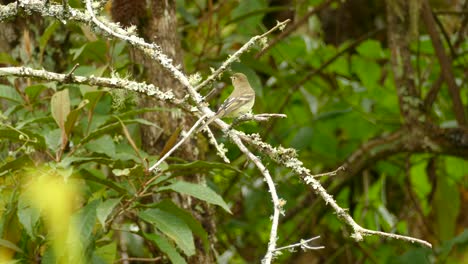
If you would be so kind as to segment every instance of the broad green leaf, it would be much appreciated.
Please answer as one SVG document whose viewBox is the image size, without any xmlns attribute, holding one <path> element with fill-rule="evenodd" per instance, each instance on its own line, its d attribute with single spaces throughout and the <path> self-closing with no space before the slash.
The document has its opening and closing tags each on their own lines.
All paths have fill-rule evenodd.
<svg viewBox="0 0 468 264">
<path fill-rule="evenodd" d="M 100 203 L 97 208 L 97 217 L 103 228 L 104 226 L 105 228 L 105 223 L 107 219 L 107 218 L 114 208 L 120 201 L 122 199 L 118 198 L 120 199 L 109 199 L 105 201 Z"/>
<path fill-rule="evenodd" d="M 158 191 L 172 190 L 183 194 L 190 195 L 206 202 L 220 206 L 228 212 L 231 213 L 230 209 L 223 199 L 218 194 L 208 187 L 197 184 L 190 183 L 182 181 L 179 181 L 171 185 L 158 188 Z"/>
<path fill-rule="evenodd" d="M 177 5 L 177 13 L 180 14 L 183 19 L 192 26 L 197 26 L 198 24 L 199 23 L 197 18 L 189 11 L 182 5 Z"/>
<path fill-rule="evenodd" d="M 352 66 L 352 71 L 357 74 L 362 82 L 363 86 L 369 89 L 374 89 L 378 86 L 378 82 L 381 76 L 381 67 L 374 61 L 357 56 L 352 56 L 351 62 Z"/>
<path fill-rule="evenodd" d="M 104 155 L 97 154 L 95 155 L 90 155 L 85 157 L 81 156 L 67 156 L 59 162 L 62 167 L 67 167 L 71 165 L 71 164 L 75 165 L 79 165 L 91 162 L 95 162 L 99 164 L 105 165 L 109 165 L 115 163 L 115 160 L 102 156 Z"/>
<path fill-rule="evenodd" d="M 253 0 L 249 1 L 242 1 L 238 2 L 237 6 L 233 11 L 232 9 L 231 15 L 234 19 L 227 23 L 237 23 L 237 29 L 243 33 L 249 34 L 253 34 L 257 30 L 255 26 L 260 24 L 263 17 L 268 11 L 267 8 L 266 0 Z"/>
<path fill-rule="evenodd" d="M 456 182 L 461 181 L 465 178 L 468 177 L 468 160 L 460 158 L 450 156 L 446 156 L 448 157 L 445 157 L 445 167 L 450 179 L 451 178 L 455 180 Z"/>
<path fill-rule="evenodd" d="M 3 239 L 0 238 L 0 246 L 5 247 L 20 253 L 23 253 L 23 250 L 17 246 L 13 243 L 7 240 Z"/>
<path fill-rule="evenodd" d="M 52 246 L 48 245 L 43 254 L 41 260 L 41 264 L 57 264 L 57 263 L 53 248 Z"/>
<path fill-rule="evenodd" d="M 162 210 L 173 214 L 184 221 L 188 225 L 195 235 L 199 236 L 202 240 L 204 244 L 205 250 L 207 252 L 209 251 L 210 243 L 207 233 L 203 227 L 190 213 L 183 209 L 178 206 L 170 200 L 163 200 L 155 206 Z"/>
<path fill-rule="evenodd" d="M 11 56 L 11 54 L 3 52 L 0 52 L 0 63 L 2 64 L 16 66 L 20 64 Z"/>
<path fill-rule="evenodd" d="M 439 248 L 440 252 L 438 252 L 442 257 L 442 259 L 445 259 L 447 255 L 449 255 L 452 250 L 454 246 L 461 245 L 459 246 L 463 247 L 463 244 L 465 248 L 468 244 L 468 230 L 466 227 L 463 232 L 451 239 L 447 241 L 444 241 L 440 247 Z M 468 256 L 468 254 L 465 250 L 465 256 Z M 463 260 L 463 255 L 462 258 Z"/>
<path fill-rule="evenodd" d="M 185 264 L 186 262 L 183 257 L 179 254 L 172 244 L 165 238 L 156 234 L 152 234 L 144 233 L 144 237 L 154 242 L 159 249 L 168 256 L 172 263 L 175 264 Z"/>
<path fill-rule="evenodd" d="M 105 63 L 106 63 L 106 57 L 107 49 L 106 42 L 102 40 L 98 40 L 93 42 L 88 42 L 79 48 L 77 49 L 72 49 L 70 50 L 73 55 L 73 59 L 74 61 L 78 59 L 85 61 L 90 60 L 95 61 L 99 61 Z"/>
<path fill-rule="evenodd" d="M 191 256 L 195 254 L 195 247 L 193 235 L 191 230 L 189 226 L 181 219 L 175 215 L 169 212 L 164 211 L 159 209 L 149 209 L 139 213 L 139 217 L 144 220 L 148 222 L 153 224 L 155 228 L 159 230 L 174 241 L 184 252 L 187 256 Z"/>
<path fill-rule="evenodd" d="M 185 163 L 181 163 L 169 164 L 167 169 L 164 171 L 177 171 L 177 174 L 182 173 L 187 170 L 187 173 L 193 173 L 194 171 L 207 170 L 219 169 L 224 170 L 230 170 L 235 172 L 241 174 L 246 177 L 250 176 L 244 172 L 245 171 L 240 170 L 236 167 L 225 163 L 218 162 L 214 162 L 198 160 L 197 161 Z"/>
<path fill-rule="evenodd" d="M 292 58 L 303 56 L 307 51 L 306 43 L 304 38 L 300 36 L 292 36 L 278 43 L 275 48 L 271 51 L 273 56 L 275 57 L 278 62 L 280 61 L 284 61 L 285 56 Z"/>
<path fill-rule="evenodd" d="M 54 120 L 50 115 L 49 113 L 47 116 L 45 112 L 41 112 L 34 116 L 35 117 L 25 119 L 17 123 L 16 126 L 17 129 L 21 129 L 26 126 L 31 127 L 33 127 L 34 124 L 38 124 L 42 125 L 47 124 L 52 122 L 53 124 Z"/>
<path fill-rule="evenodd" d="M 293 147 L 299 150 L 301 150 L 306 149 L 311 147 L 312 146 L 308 144 L 304 144 L 304 142 L 311 142 L 313 137 L 314 137 L 314 131 L 312 127 L 302 127 L 294 133 L 295 135 L 293 139 L 291 141 L 291 147 Z"/>
<path fill-rule="evenodd" d="M 167 174 L 161 175 L 154 180 L 149 186 L 156 186 L 169 180 L 175 177 L 174 175 L 169 173 L 170 174 Z"/>
<path fill-rule="evenodd" d="M 19 170 L 23 168 L 28 167 L 34 164 L 29 155 L 23 155 L 17 158 L 13 158 L 12 160 L 5 159 L 6 162 L 0 166 L 0 175 L 7 171 L 14 171 Z"/>
<path fill-rule="evenodd" d="M 348 58 L 344 57 L 345 56 L 341 56 L 338 58 L 327 67 L 327 72 L 331 72 L 339 74 L 345 76 L 349 76 L 351 75 L 350 71 L 349 62 Z"/>
<path fill-rule="evenodd" d="M 110 157 L 115 157 L 115 143 L 111 137 L 111 136 L 107 135 L 103 135 L 103 136 L 86 144 L 85 148 L 92 152 L 104 154 Z"/>
<path fill-rule="evenodd" d="M 96 220 L 96 209 L 98 205 L 99 201 L 95 200 L 89 203 L 72 216 L 71 224 L 75 229 L 79 235 L 79 239 L 73 237 L 69 237 L 68 243 L 75 243 L 80 242 L 84 249 L 92 240 L 91 238 Z"/>
<path fill-rule="evenodd" d="M 42 131 L 45 135 L 45 141 L 48 149 L 52 150 L 54 152 L 58 150 L 60 146 L 61 142 L 61 137 L 60 137 L 62 132 L 60 128 L 56 128 L 58 129 L 46 130 Z"/>
<path fill-rule="evenodd" d="M 391 263 L 400 264 L 427 264 L 428 262 L 429 256 L 431 253 L 429 249 L 423 248 L 417 248 L 413 247 L 402 255 L 392 258 L 392 261 L 388 261 Z"/>
<path fill-rule="evenodd" d="M 460 211 L 460 194 L 457 185 L 450 180 L 445 174 L 437 173 L 437 188 L 434 196 L 433 209 L 434 214 L 436 219 L 435 224 L 438 236 L 442 241 L 451 239 L 455 234 L 456 225 L 457 221 L 457 217 Z M 449 200 L 450 206 L 446 206 Z"/>
<path fill-rule="evenodd" d="M 385 57 L 385 55 L 382 49 L 380 42 L 372 39 L 370 39 L 361 43 L 356 49 L 358 53 L 364 57 L 376 59 L 381 59 Z"/>
<path fill-rule="evenodd" d="M 425 198 L 428 195 L 432 188 L 431 183 L 430 183 L 425 170 L 428 162 L 419 162 L 411 166 L 410 173 L 410 177 L 411 185 L 416 196 L 419 200 L 421 202 L 421 206 L 425 214 L 429 213 L 430 208 Z"/>
<path fill-rule="evenodd" d="M 72 110 L 68 115 L 65 124 L 65 131 L 67 135 L 68 136 L 69 136 L 81 112 L 81 110 L 85 105 L 89 103 L 89 101 L 87 100 L 83 100 L 76 109 Z"/>
<path fill-rule="evenodd" d="M 105 178 L 101 171 L 93 169 L 81 169 L 79 175 L 80 173 L 80 177 L 86 180 L 87 180 L 99 183 L 112 189 L 116 191 L 121 195 L 123 195 L 127 194 L 127 190 L 118 183 L 112 180 L 109 180 Z"/>
<path fill-rule="evenodd" d="M 114 131 L 121 131 L 121 123 L 117 122 L 113 122 L 113 123 L 99 127 L 99 128 L 91 132 L 87 137 L 83 138 L 80 142 L 82 144 L 86 143 L 94 139 L 104 135 L 109 134 Z M 154 124 L 150 122 L 143 119 L 133 119 L 129 120 L 122 120 L 123 123 L 127 125 L 130 124 L 140 124 L 153 126 L 157 127 L 159 127 Z"/>
<path fill-rule="evenodd" d="M 25 195 L 20 195 L 18 202 L 18 209 L 17 214 L 19 221 L 23 227 L 26 231 L 30 238 L 35 238 L 35 227 L 40 217 L 40 213 L 38 209 L 33 204 L 32 206 L 30 198 Z"/>
<path fill-rule="evenodd" d="M 0 85 L 0 99 L 3 99 L 1 98 L 8 100 L 18 103 L 22 103 L 23 101 L 23 100 L 16 90 L 13 87 L 1 84 Z"/>
<path fill-rule="evenodd" d="M 94 253 L 95 257 L 97 257 L 102 263 L 109 264 L 114 264 L 117 251 L 117 244 L 115 241 L 105 245 L 97 248 Z M 93 264 L 97 264 L 94 262 L 93 260 Z"/>
</svg>

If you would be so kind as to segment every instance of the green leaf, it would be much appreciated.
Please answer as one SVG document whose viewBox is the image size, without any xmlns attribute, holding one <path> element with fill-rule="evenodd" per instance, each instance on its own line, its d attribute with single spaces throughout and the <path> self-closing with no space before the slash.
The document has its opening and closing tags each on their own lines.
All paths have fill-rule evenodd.
<svg viewBox="0 0 468 264">
<path fill-rule="evenodd" d="M 45 141 L 48 149 L 52 150 L 53 152 L 57 151 L 60 146 L 61 142 L 60 135 L 61 137 L 61 131 L 58 127 L 57 129 L 48 130 L 44 130 L 43 132 L 45 135 Z"/>
<path fill-rule="evenodd" d="M 395 257 L 390 263 L 403 264 L 425 264 L 430 263 L 428 260 L 431 253 L 429 249 L 423 248 L 413 248 L 404 253 L 403 255 Z"/>
<path fill-rule="evenodd" d="M 306 142 L 311 142 L 314 136 L 314 131 L 312 127 L 304 126 L 306 127 L 301 127 L 295 134 L 294 138 L 291 141 L 291 147 L 301 150 L 306 149 L 311 147 L 311 145 L 305 144 L 303 143 Z"/>
<path fill-rule="evenodd" d="M 352 56 L 351 62 L 353 67 L 352 71 L 357 74 L 362 82 L 363 86 L 369 89 L 378 87 L 378 82 L 381 76 L 381 67 L 374 61 L 370 60 L 357 56 Z"/>
<path fill-rule="evenodd" d="M 34 206 L 31 203 L 31 202 L 30 198 L 25 196 L 26 195 L 20 195 L 18 202 L 18 209 L 17 214 L 19 221 L 23 227 L 26 231 L 30 238 L 35 238 L 35 232 L 34 234 L 35 227 L 40 217 L 40 213 L 38 209 Z"/>
<path fill-rule="evenodd" d="M 226 170 L 230 170 L 235 172 L 241 174 L 246 177 L 250 176 L 243 171 L 236 168 L 238 167 L 236 167 L 225 163 L 217 162 L 211 162 L 198 160 L 198 161 L 191 162 L 179 164 L 169 164 L 167 169 L 165 170 L 166 172 L 173 171 L 177 171 L 177 174 L 185 172 L 183 171 L 189 171 L 186 173 L 192 173 L 195 171 L 199 172 L 201 170 L 210 170 L 217 169 Z"/>
<path fill-rule="evenodd" d="M 455 231 L 456 227 L 457 217 L 460 211 L 460 194 L 456 184 L 454 184 L 445 174 L 439 173 L 437 175 L 437 188 L 434 197 L 433 207 L 433 211 L 435 214 L 435 226 L 439 237 L 442 241 L 451 239 L 455 235 Z M 447 202 L 449 202 L 451 206 L 447 206 Z"/>
<path fill-rule="evenodd" d="M 109 199 L 105 201 L 100 203 L 97 208 L 97 217 L 103 228 L 104 226 L 105 228 L 105 223 L 107 219 L 107 218 L 114 208 L 120 201 L 120 197 L 119 199 L 114 198 L 116 199 Z"/>
<path fill-rule="evenodd" d="M 78 165 L 91 162 L 94 162 L 105 165 L 109 165 L 115 162 L 114 160 L 103 156 L 103 155 L 98 154 L 100 155 L 93 155 L 84 157 L 80 156 L 67 156 L 59 162 L 63 165 L 61 166 L 66 167 L 72 165 L 70 164 Z"/>
<path fill-rule="evenodd" d="M 76 109 L 72 110 L 68 115 L 65 124 L 65 133 L 69 136 L 81 112 L 81 110 L 84 106 L 88 104 L 90 102 L 87 100 L 83 100 Z"/>
<path fill-rule="evenodd" d="M 439 249 L 438 253 L 439 253 L 441 257 L 440 259 L 445 259 L 449 255 L 452 250 L 454 246 L 460 245 L 460 248 L 465 247 L 465 249 L 468 244 L 468 229 L 465 228 L 464 231 L 455 237 L 447 241 L 444 241 L 440 247 L 437 249 Z"/>
<path fill-rule="evenodd" d="M 40 54 L 44 54 L 43 53 L 48 42 L 50 38 L 54 33 L 60 25 L 61 24 L 57 21 L 53 21 L 45 30 L 41 35 L 41 36 L 39 40 Z"/>
<path fill-rule="evenodd" d="M 90 151 L 97 153 L 101 153 L 106 155 L 110 157 L 115 157 L 115 143 L 112 138 L 108 135 L 105 135 L 101 137 L 86 144 L 85 147 Z"/>
<path fill-rule="evenodd" d="M 86 143 L 94 139 L 104 135 L 109 134 L 112 132 L 117 131 L 121 131 L 122 126 L 120 122 L 113 122 L 113 123 L 106 125 L 102 126 L 99 128 L 91 132 L 87 137 L 83 138 L 80 142 L 82 144 Z M 143 119 L 133 119 L 129 120 L 122 120 L 122 121 L 125 125 L 138 123 L 140 124 L 149 125 L 153 126 L 158 127 L 158 126 L 150 122 Z"/>
<path fill-rule="evenodd" d="M 429 194 L 432 188 L 431 183 L 430 183 L 425 170 L 428 162 L 417 162 L 411 167 L 410 172 L 410 178 L 411 184 L 413 191 L 419 199 L 422 209 L 425 214 L 429 213 L 430 208 L 426 200 L 427 195 Z"/>
<path fill-rule="evenodd" d="M 304 38 L 300 36 L 292 36 L 290 37 L 289 37 L 283 41 L 279 42 L 277 46 L 272 51 L 273 56 L 275 57 L 277 61 L 283 61 L 286 53 L 288 57 L 292 58 L 299 57 L 303 55 L 307 52 L 306 44 Z"/>
<path fill-rule="evenodd" d="M 93 42 L 88 42 L 81 47 L 77 49 L 74 49 L 70 50 L 72 55 L 73 54 L 74 54 L 73 59 L 74 61 L 78 59 L 79 58 L 83 60 L 87 60 L 98 61 L 105 63 L 106 63 L 106 57 L 107 49 L 106 42 L 102 40 L 98 40 Z"/>
<path fill-rule="evenodd" d="M 156 205 L 156 209 L 157 208 L 175 215 L 182 220 L 188 225 L 195 235 L 199 236 L 202 240 L 204 244 L 205 251 L 208 252 L 210 248 L 210 242 L 208 238 L 208 234 L 203 227 L 190 213 L 183 209 L 178 206 L 170 200 L 164 200 Z"/>
<path fill-rule="evenodd" d="M 231 213 L 230 209 L 223 199 L 218 194 L 208 187 L 197 184 L 190 183 L 182 181 L 179 181 L 175 183 L 168 186 L 158 188 L 157 190 L 160 191 L 172 190 L 183 194 L 190 195 L 194 197 L 212 204 L 218 205 L 228 212 Z"/>
<path fill-rule="evenodd" d="M 0 63 L 3 64 L 15 66 L 19 65 L 19 64 L 11 55 L 11 54 L 3 52 L 0 52 Z"/>
<path fill-rule="evenodd" d="M 136 116 L 138 116 L 144 113 L 151 112 L 174 112 L 178 110 L 158 107 L 152 107 L 150 108 L 143 108 L 131 109 L 122 113 L 115 115 L 118 119 L 123 120 L 130 119 Z"/>
<path fill-rule="evenodd" d="M 445 157 L 445 166 L 448 176 L 458 182 L 458 181 L 462 181 L 468 174 L 468 160 L 460 158 L 450 156 L 446 156 L 448 157 Z"/>
<path fill-rule="evenodd" d="M 169 257 L 170 261 L 174 264 L 185 264 L 186 262 L 184 259 L 177 251 L 169 241 L 165 238 L 156 234 L 152 234 L 144 233 L 144 237 L 154 242 L 159 249 Z"/>
<path fill-rule="evenodd" d="M 55 121 L 54 120 L 50 115 L 50 113 L 40 112 L 41 113 L 36 113 L 38 114 L 31 118 L 24 119 L 16 124 L 16 128 L 19 129 L 21 129 L 26 126 L 36 124 L 44 125 L 47 124 L 52 123 Z"/>
<path fill-rule="evenodd" d="M 11 102 L 22 103 L 23 101 L 23 100 L 16 90 L 13 87 L 1 84 L 0 85 L 0 99 L 2 98 L 8 100 L 13 101 Z"/>
<path fill-rule="evenodd" d="M 180 14 L 183 19 L 188 23 L 193 26 L 197 26 L 198 24 L 198 19 L 186 9 L 181 5 L 177 5 L 177 13 Z"/>
<path fill-rule="evenodd" d="M 78 240 L 70 236 L 68 240 L 78 241 L 85 247 L 90 243 L 91 237 L 96 220 L 96 209 L 98 205 L 99 201 L 95 200 L 89 203 L 84 207 L 80 209 L 77 213 L 73 214 L 71 223 L 77 232 L 81 236 Z M 68 241 L 69 243 L 73 243 L 72 241 Z"/>
<path fill-rule="evenodd" d="M 82 169 L 79 174 L 83 179 L 96 182 L 108 187 L 116 191 L 121 195 L 123 195 L 127 194 L 127 190 L 114 181 L 112 180 L 107 180 L 103 175 L 99 175 L 103 173 L 97 170 L 91 169 Z"/>
<path fill-rule="evenodd" d="M 372 39 L 370 39 L 361 43 L 356 49 L 358 53 L 364 57 L 370 58 L 379 59 L 385 58 L 385 54 L 382 49 L 380 42 Z"/>
<path fill-rule="evenodd" d="M 33 161 L 31 159 L 28 155 L 22 155 L 21 157 L 15 158 L 11 160 L 5 159 L 8 161 L 7 162 L 0 166 L 0 175 L 3 175 L 4 172 L 9 171 L 13 171 L 20 170 L 20 169 L 34 165 Z"/>
<path fill-rule="evenodd" d="M 101 263 L 112 264 L 115 262 L 116 252 L 117 254 L 117 244 L 116 242 L 112 242 L 108 244 L 97 248 L 94 253 L 94 256 L 98 258 Z M 94 260 L 93 263 L 95 263 Z"/>
<path fill-rule="evenodd" d="M 192 232 L 188 225 L 181 219 L 175 215 L 165 211 L 158 209 L 149 209 L 139 213 L 139 217 L 144 220 L 148 222 L 153 224 L 155 228 L 159 230 L 174 241 L 184 252 L 187 256 L 191 256 L 195 254 L 195 248 L 193 236 Z"/>
<path fill-rule="evenodd" d="M 240 1 L 235 9 L 230 13 L 233 19 L 227 23 L 237 23 L 237 29 L 243 33 L 249 34 L 250 33 L 255 33 L 256 29 L 255 25 L 259 25 L 264 15 L 268 12 L 267 5 L 265 0 L 253 0 L 249 1 Z"/>
<path fill-rule="evenodd" d="M 0 238 L 0 246 L 5 247 L 20 253 L 23 253 L 23 250 L 11 242 L 7 240 L 3 239 Z"/>
<path fill-rule="evenodd" d="M 41 260 L 41 264 L 57 264 L 56 257 L 54 253 L 53 247 L 52 246 L 48 246 L 42 256 Z"/>
</svg>

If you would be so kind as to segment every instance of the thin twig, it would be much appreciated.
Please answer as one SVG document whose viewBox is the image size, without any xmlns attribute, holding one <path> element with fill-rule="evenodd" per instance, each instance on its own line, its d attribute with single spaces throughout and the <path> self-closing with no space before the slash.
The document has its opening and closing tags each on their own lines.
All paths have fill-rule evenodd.
<svg viewBox="0 0 468 264">
<path fill-rule="evenodd" d="M 380 28 L 373 31 L 369 32 L 355 40 L 355 41 L 351 43 L 326 61 L 318 68 L 312 70 L 298 82 L 290 89 L 289 89 L 285 99 L 279 108 L 277 112 L 283 112 L 285 108 L 288 104 L 294 93 L 314 76 L 322 71 L 340 57 L 344 54 L 358 45 L 365 40 L 373 36 L 379 32 L 380 32 L 385 28 Z M 265 130 L 264 135 L 269 134 L 271 130 L 272 130 L 276 123 L 276 119 L 271 122 L 271 123 Z"/>
<path fill-rule="evenodd" d="M 260 40 L 267 36 L 269 34 L 278 29 L 282 29 L 290 20 L 288 19 L 282 22 L 278 22 L 276 26 L 272 28 L 268 31 L 261 35 L 258 35 L 253 37 L 225 61 L 222 63 L 223 64 L 201 83 L 195 87 L 196 91 L 204 87 L 215 80 L 218 76 L 222 73 L 234 62 L 238 60 L 240 56 L 254 45 Z"/>
<path fill-rule="evenodd" d="M 162 162 L 166 159 L 183 143 L 193 134 L 195 130 L 206 117 L 206 115 L 205 115 L 200 118 L 197 121 L 191 128 L 183 137 L 180 141 L 176 144 L 161 158 L 152 166 L 149 169 L 150 172 L 157 168 Z"/>
<path fill-rule="evenodd" d="M 364 236 L 369 235 L 375 235 L 407 241 L 414 243 L 418 243 L 431 248 L 432 246 L 429 242 L 416 238 L 388 233 L 366 229 L 357 224 L 351 216 L 347 212 L 345 209 L 341 208 L 333 198 L 324 188 L 314 175 L 310 173 L 310 170 L 304 167 L 302 162 L 296 156 L 296 151 L 293 149 L 287 149 L 280 147 L 275 148 L 268 144 L 262 141 L 258 135 L 247 135 L 238 131 L 234 132 L 244 141 L 255 147 L 263 153 L 267 155 L 276 162 L 284 166 L 293 170 L 293 172 L 300 176 L 306 184 L 310 185 L 313 191 L 323 199 L 327 205 L 331 207 L 340 220 L 352 228 L 353 232 L 351 236 L 355 241 L 362 241 Z"/>
<path fill-rule="evenodd" d="M 295 31 L 297 28 L 304 24 L 308 21 L 310 17 L 316 14 L 331 4 L 331 3 L 336 0 L 327 0 L 316 6 L 314 7 L 310 10 L 302 17 L 299 20 L 288 27 L 286 27 L 284 31 L 283 31 L 265 47 L 255 55 L 255 58 L 258 59 L 270 49 L 275 45 Z"/>
<path fill-rule="evenodd" d="M 287 116 L 286 114 L 270 113 L 264 113 L 260 114 L 255 114 L 257 115 L 251 114 L 245 114 L 241 116 L 236 119 L 238 122 L 249 121 L 251 120 L 259 122 L 266 121 L 267 121 L 271 118 L 286 118 Z"/>
<path fill-rule="evenodd" d="M 126 262 L 128 261 L 151 262 L 158 262 L 162 260 L 162 258 L 161 257 L 149 258 L 130 257 L 129 257 L 125 257 L 127 258 L 122 258 L 118 260 L 117 259 L 114 263 Z"/>
<path fill-rule="evenodd" d="M 450 57 L 446 53 L 444 47 L 436 29 L 436 23 L 432 14 L 430 5 L 428 0 L 422 0 L 422 16 L 432 42 L 441 67 L 441 71 L 447 85 L 449 93 L 451 97 L 453 105 L 452 107 L 457 121 L 460 126 L 467 126 L 467 121 L 465 116 L 463 104 L 460 97 L 460 90 L 457 84 L 456 85 L 454 74 L 452 68 L 452 61 Z"/>
<path fill-rule="evenodd" d="M 341 166 L 336 169 L 336 170 L 329 172 L 318 174 L 311 175 L 314 177 L 332 176 L 334 176 L 340 171 L 345 171 L 346 168 L 343 166 Z"/>
<path fill-rule="evenodd" d="M 275 184 L 267 168 L 263 164 L 258 157 L 252 154 L 242 142 L 240 138 L 236 134 L 232 129 L 228 134 L 230 137 L 236 144 L 239 148 L 256 166 L 262 174 L 267 184 L 272 198 L 274 211 L 273 210 L 272 222 L 267 252 L 263 258 L 262 263 L 271 263 L 274 256 L 274 251 L 276 250 L 277 234 L 278 225 L 279 221 L 279 217 L 282 210 L 282 206 L 279 198 L 277 194 Z"/>
<path fill-rule="evenodd" d="M 316 250 L 325 248 L 325 246 L 319 246 L 313 247 L 306 244 L 310 242 L 316 240 L 320 238 L 320 236 L 317 236 L 306 240 L 302 240 L 298 243 L 289 245 L 287 246 L 276 248 L 274 252 L 279 251 L 286 249 L 292 249 L 298 247 L 300 247 L 304 249 Z"/>
</svg>

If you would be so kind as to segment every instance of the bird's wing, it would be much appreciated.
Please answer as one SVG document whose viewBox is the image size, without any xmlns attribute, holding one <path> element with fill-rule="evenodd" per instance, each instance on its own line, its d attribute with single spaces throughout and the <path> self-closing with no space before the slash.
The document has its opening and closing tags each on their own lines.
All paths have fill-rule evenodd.
<svg viewBox="0 0 468 264">
<path fill-rule="evenodd" d="M 252 100 L 253 95 L 249 94 L 246 94 L 241 96 L 235 97 L 230 97 L 225 100 L 218 110 L 216 114 L 218 116 L 224 116 L 237 109 L 242 105 L 247 103 Z"/>
</svg>

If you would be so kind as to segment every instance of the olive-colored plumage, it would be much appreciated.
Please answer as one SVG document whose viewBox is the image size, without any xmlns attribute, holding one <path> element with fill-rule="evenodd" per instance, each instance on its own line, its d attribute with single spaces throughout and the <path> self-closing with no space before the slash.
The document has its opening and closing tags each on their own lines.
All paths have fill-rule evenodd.
<svg viewBox="0 0 468 264">
<path fill-rule="evenodd" d="M 250 84 L 247 78 L 244 74 L 240 73 L 236 73 L 231 76 L 231 78 L 234 89 L 230 95 L 223 103 L 219 108 L 215 115 L 208 119 L 206 122 L 199 130 L 201 130 L 207 126 L 210 123 L 217 118 L 230 117 L 238 117 L 242 115 L 251 111 L 255 101 L 255 93 Z"/>
</svg>

